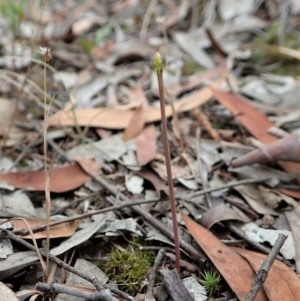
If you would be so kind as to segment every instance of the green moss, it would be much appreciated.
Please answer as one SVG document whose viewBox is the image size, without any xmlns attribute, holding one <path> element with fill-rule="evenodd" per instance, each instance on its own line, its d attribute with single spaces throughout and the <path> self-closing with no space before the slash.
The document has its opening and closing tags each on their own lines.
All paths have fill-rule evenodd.
<svg viewBox="0 0 300 301">
<path fill-rule="evenodd" d="M 195 62 L 192 60 L 187 60 L 182 68 L 182 72 L 184 76 L 189 76 L 202 71 L 205 70 Z"/>
<path fill-rule="evenodd" d="M 279 75 L 288 76 L 292 76 L 296 78 L 296 77 L 300 75 L 299 62 L 300 61 L 286 61 L 288 62 L 283 62 L 279 67 L 272 71 L 272 73 Z"/>
<path fill-rule="evenodd" d="M 116 281 L 121 289 L 129 293 L 133 293 L 139 291 L 151 265 L 153 264 L 154 258 L 152 252 L 142 251 L 131 246 L 130 246 L 124 251 L 120 251 L 119 249 L 115 249 L 109 254 L 109 258 L 108 262 L 100 264 L 101 268 L 105 271 L 110 280 Z"/>
</svg>

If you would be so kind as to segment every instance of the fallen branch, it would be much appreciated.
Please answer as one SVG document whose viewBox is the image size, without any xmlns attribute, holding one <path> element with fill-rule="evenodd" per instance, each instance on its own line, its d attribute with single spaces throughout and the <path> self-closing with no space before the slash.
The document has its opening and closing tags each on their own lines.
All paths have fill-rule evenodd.
<svg viewBox="0 0 300 301">
<path fill-rule="evenodd" d="M 143 209 L 139 206 L 136 205 L 131 207 L 137 214 L 141 216 L 146 220 L 153 226 L 161 232 L 171 240 L 174 241 L 174 236 L 173 231 L 169 229 L 160 221 L 148 212 Z M 108 191 L 116 197 L 125 202 L 131 203 L 130 199 L 126 197 L 123 193 L 119 191 L 112 185 L 108 183 L 104 177 L 95 174 L 91 172 L 86 172 L 94 180 L 102 186 Z M 191 245 L 182 239 L 180 237 L 180 244 L 181 248 L 197 261 L 201 263 L 202 260 L 206 258 L 206 256 L 198 251 Z M 73 162 L 66 154 L 51 138 L 47 137 L 47 141 L 50 146 L 56 151 L 56 153 L 63 157 L 67 162 Z M 39 134 L 41 130 L 37 124 L 32 126 Z"/>
<path fill-rule="evenodd" d="M 77 288 L 57 283 L 48 284 L 39 282 L 36 285 L 36 289 L 40 291 L 57 294 L 61 293 L 80 298 L 87 300 L 113 301 L 117 301 L 119 300 L 112 296 L 109 289 L 103 289 L 99 291 L 91 292 L 84 291 L 83 287 L 81 291 L 77 286 Z"/>
<path fill-rule="evenodd" d="M 280 233 L 271 251 L 256 274 L 254 281 L 248 294 L 245 300 L 246 301 L 253 301 L 255 298 L 259 290 L 266 280 L 269 272 L 273 263 L 274 262 L 276 257 L 288 236 L 281 233 Z"/>
<path fill-rule="evenodd" d="M 165 287 L 169 293 L 173 301 L 183 301 L 181 300 L 188 301 L 194 301 L 192 297 L 184 285 L 180 278 L 176 269 L 172 270 L 166 269 L 162 269 L 160 272 Z"/>
<path fill-rule="evenodd" d="M 57 264 L 57 265 L 82 278 L 94 284 L 93 281 L 93 277 L 89 275 L 87 275 L 79 270 L 69 265 L 55 256 L 50 253 L 49 255 L 49 259 L 53 262 Z M 6 234 L 5 238 L 13 240 L 29 249 L 36 252 L 36 250 L 34 246 L 27 242 L 10 231 L 5 229 L 1 230 Z M 110 287 L 106 284 L 102 284 L 105 289 L 109 289 L 115 294 L 127 300 L 133 300 L 133 297 L 132 297 L 116 288 Z M 43 257 L 47 257 L 47 252 L 43 249 L 39 249 L 40 253 Z"/>
<path fill-rule="evenodd" d="M 149 301 L 150 300 L 155 300 L 153 294 L 153 289 L 156 275 L 160 264 L 166 253 L 165 249 L 161 249 L 158 253 L 155 260 L 151 273 L 149 278 L 149 282 L 147 290 L 145 297 L 145 300 Z"/>
<path fill-rule="evenodd" d="M 269 253 L 270 255 L 271 250 L 267 248 L 256 242 L 250 238 L 241 230 L 240 230 L 237 228 L 231 223 L 226 223 L 226 224 L 230 230 L 240 237 L 242 238 L 248 243 L 261 252 L 268 255 Z M 289 262 L 281 256 L 277 255 L 276 258 L 287 265 L 289 265 Z"/>
</svg>

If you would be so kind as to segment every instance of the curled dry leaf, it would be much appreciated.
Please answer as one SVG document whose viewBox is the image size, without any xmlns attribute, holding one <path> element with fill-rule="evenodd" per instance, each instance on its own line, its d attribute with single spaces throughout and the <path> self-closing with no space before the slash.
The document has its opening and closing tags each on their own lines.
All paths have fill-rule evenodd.
<svg viewBox="0 0 300 301">
<path fill-rule="evenodd" d="M 69 191 L 79 187 L 91 179 L 82 169 L 78 164 L 71 164 L 61 167 L 54 167 L 51 172 L 50 181 L 50 191 L 58 193 Z M 45 170 L 39 170 L 37 171 L 12 172 L 0 174 L 0 182 L 4 182 L 16 188 L 20 188 L 31 191 L 45 191 Z"/>
<path fill-rule="evenodd" d="M 237 296 L 239 300 L 244 300 L 249 292 L 252 283 L 255 277 L 254 271 L 248 262 L 238 254 L 224 244 L 209 231 L 189 218 L 187 215 L 181 214 L 187 228 L 189 232 L 194 238 L 210 259 L 218 270 L 226 280 L 231 288 Z M 254 300 L 257 301 L 268 301 L 265 291 L 261 289 Z"/>
<path fill-rule="evenodd" d="M 231 163 L 232 166 L 235 167 L 257 163 L 264 163 L 280 161 L 287 161 L 300 162 L 300 138 L 297 134 L 293 134 L 287 136 L 272 143 L 268 145 L 265 145 L 240 157 L 241 158 L 234 159 Z"/>
<path fill-rule="evenodd" d="M 209 229 L 216 223 L 223 221 L 234 220 L 238 220 L 243 222 L 247 222 L 251 221 L 250 219 L 238 214 L 238 213 L 229 207 L 225 206 L 217 206 L 215 207 L 210 209 L 204 213 L 200 221 L 201 224 L 208 229 Z"/>
</svg>

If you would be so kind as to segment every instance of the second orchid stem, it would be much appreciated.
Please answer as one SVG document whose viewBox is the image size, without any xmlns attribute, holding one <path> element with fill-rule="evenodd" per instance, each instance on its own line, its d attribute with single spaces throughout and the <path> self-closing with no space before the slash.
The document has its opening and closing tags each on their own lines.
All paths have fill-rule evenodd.
<svg viewBox="0 0 300 301">
<path fill-rule="evenodd" d="M 163 65 L 161 59 L 160 53 L 157 51 L 155 55 L 155 65 L 157 74 L 159 90 L 160 105 L 161 111 L 161 121 L 162 129 L 163 141 L 165 152 L 165 157 L 167 174 L 169 190 L 169 194 L 171 207 L 173 224 L 174 240 L 175 247 L 176 265 L 178 272 L 180 272 L 180 254 L 179 235 L 177 217 L 176 203 L 175 200 L 173 182 L 172 177 L 172 173 L 170 153 L 170 149 L 168 140 L 167 129 L 167 125 L 165 109 L 164 94 L 163 71 Z"/>
</svg>

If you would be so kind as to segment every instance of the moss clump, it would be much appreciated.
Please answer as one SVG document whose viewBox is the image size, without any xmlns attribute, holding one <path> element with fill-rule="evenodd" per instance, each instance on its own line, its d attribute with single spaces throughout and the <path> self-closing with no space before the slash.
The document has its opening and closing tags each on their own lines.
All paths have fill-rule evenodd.
<svg viewBox="0 0 300 301">
<path fill-rule="evenodd" d="M 116 281 L 119 287 L 123 290 L 128 293 L 133 293 L 139 291 L 151 265 L 153 264 L 154 258 L 151 252 L 142 251 L 136 248 L 129 246 L 125 251 L 121 251 L 117 249 L 113 250 L 109 255 L 109 260 L 104 265 L 105 274 L 106 273 L 110 280 Z"/>
<path fill-rule="evenodd" d="M 187 60 L 182 68 L 182 74 L 185 76 L 189 76 L 202 71 L 205 70 L 195 62 L 192 60 Z"/>
</svg>

